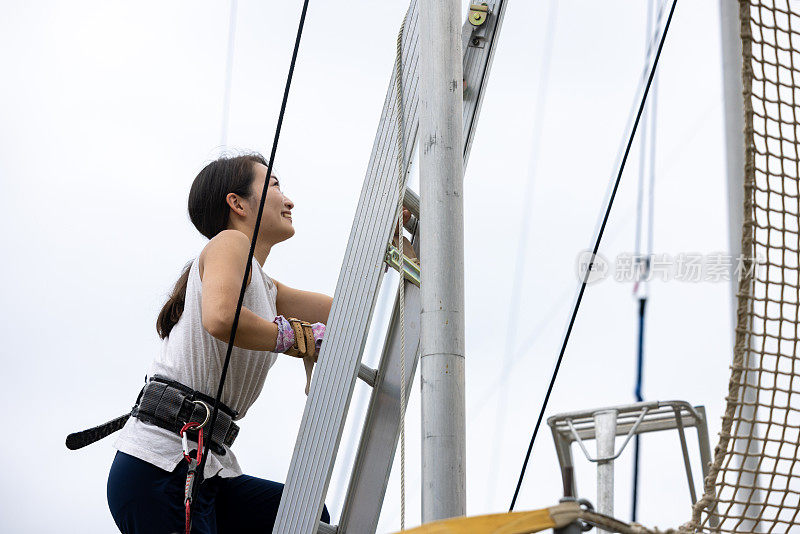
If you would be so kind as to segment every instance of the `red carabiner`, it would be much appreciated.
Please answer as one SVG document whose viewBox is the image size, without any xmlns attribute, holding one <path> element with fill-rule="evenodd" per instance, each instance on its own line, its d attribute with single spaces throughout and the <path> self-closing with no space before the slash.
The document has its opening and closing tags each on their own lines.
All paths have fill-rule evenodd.
<svg viewBox="0 0 800 534">
<path fill-rule="evenodd" d="M 185 487 L 185 534 L 190 534 L 191 526 L 191 505 L 193 489 L 196 475 L 196 470 L 201 463 L 203 452 L 203 427 L 205 423 L 193 422 L 188 422 L 182 427 L 180 432 L 184 456 L 189 465 Z M 196 458 L 191 458 L 188 448 L 187 432 L 196 427 L 198 433 Z"/>
<path fill-rule="evenodd" d="M 187 462 L 191 462 L 192 458 L 189 454 L 187 432 L 188 431 L 194 428 L 198 428 L 198 438 L 197 461 L 199 465 L 202 458 L 203 444 L 203 425 L 198 422 L 188 422 L 182 426 L 180 433 L 182 441 L 183 451 L 183 455 Z"/>
</svg>

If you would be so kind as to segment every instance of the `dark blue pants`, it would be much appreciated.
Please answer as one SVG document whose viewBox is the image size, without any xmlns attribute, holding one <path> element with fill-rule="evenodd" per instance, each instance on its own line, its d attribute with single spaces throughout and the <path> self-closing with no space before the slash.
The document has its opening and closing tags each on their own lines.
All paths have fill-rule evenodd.
<svg viewBox="0 0 800 534">
<path fill-rule="evenodd" d="M 109 508 L 117 526 L 123 534 L 164 534 L 183 533 L 185 528 L 184 488 L 188 463 L 182 461 L 171 473 L 124 453 L 118 451 L 110 470 L 107 488 Z M 203 482 L 197 497 L 192 504 L 192 534 L 268 533 L 272 530 L 279 506 L 283 484 L 244 475 L 233 478 L 221 478 L 217 476 Z M 327 508 L 323 507 L 321 520 L 328 523 L 330 518 Z"/>
</svg>

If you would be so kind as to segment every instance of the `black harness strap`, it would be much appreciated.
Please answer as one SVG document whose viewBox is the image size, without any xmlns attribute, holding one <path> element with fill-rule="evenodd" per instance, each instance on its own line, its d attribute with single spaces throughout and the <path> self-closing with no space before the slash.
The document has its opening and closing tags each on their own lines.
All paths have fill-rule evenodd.
<svg viewBox="0 0 800 534">
<path fill-rule="evenodd" d="M 66 447 L 71 450 L 76 450 L 84 447 L 102 439 L 115 432 L 123 428 L 130 416 L 130 413 L 119 416 L 119 417 L 105 423 L 86 430 L 69 434 L 66 439 Z"/>
<path fill-rule="evenodd" d="M 182 428 L 188 422 L 209 422 L 211 407 L 215 401 L 212 397 L 192 389 L 178 382 L 156 374 L 148 382 L 139 393 L 136 403 L 130 412 L 101 425 L 69 435 L 66 440 L 67 447 L 71 450 L 79 449 L 106 437 L 122 428 L 130 417 L 135 417 L 179 435 Z M 239 431 L 239 427 L 233 421 L 239 413 L 220 403 L 220 414 L 213 426 L 207 425 L 206 436 L 211 436 L 209 448 L 218 455 L 226 454 L 224 445 L 231 447 Z M 188 439 L 197 442 L 197 429 L 187 431 Z"/>
</svg>

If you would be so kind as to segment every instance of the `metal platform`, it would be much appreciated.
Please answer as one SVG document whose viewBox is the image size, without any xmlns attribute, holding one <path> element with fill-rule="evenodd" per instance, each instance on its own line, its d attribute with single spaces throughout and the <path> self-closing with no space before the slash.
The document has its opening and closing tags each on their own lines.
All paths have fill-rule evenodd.
<svg viewBox="0 0 800 534">
<path fill-rule="evenodd" d="M 577 492 L 571 443 L 577 442 L 589 462 L 597 463 L 598 477 L 597 509 L 601 513 L 613 515 L 614 481 L 613 461 L 618 458 L 635 435 L 668 430 L 677 430 L 679 438 L 692 505 L 697 499 L 685 432 L 686 428 L 695 428 L 697 433 L 703 478 L 707 475 L 711 457 L 705 410 L 703 406 L 694 406 L 684 401 L 650 401 L 560 414 L 550 417 L 548 423 L 552 432 L 561 469 L 565 497 L 577 497 Z M 596 440 L 597 455 L 592 456 L 584 443 L 588 440 Z M 620 448 L 615 447 L 617 436 L 625 436 Z"/>
</svg>

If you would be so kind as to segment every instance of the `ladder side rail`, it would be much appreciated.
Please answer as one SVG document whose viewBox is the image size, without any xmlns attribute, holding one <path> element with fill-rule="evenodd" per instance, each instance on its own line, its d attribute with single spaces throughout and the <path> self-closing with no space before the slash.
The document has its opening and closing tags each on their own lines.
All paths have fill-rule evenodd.
<svg viewBox="0 0 800 534">
<path fill-rule="evenodd" d="M 335 293 L 344 295 L 332 307 L 326 339 L 330 355 L 326 356 L 324 348 L 320 356 L 320 363 L 314 377 L 322 384 L 315 389 L 313 378 L 287 481 L 284 497 L 291 492 L 292 486 L 309 487 L 301 479 L 308 481 L 316 480 L 322 471 L 326 472 L 324 486 L 328 484 L 335 453 L 341 437 L 342 428 L 335 424 L 338 419 L 343 423 L 352 392 L 353 381 L 344 381 L 351 373 L 351 367 L 358 371 L 359 356 L 363 350 L 370 321 L 381 279 L 380 273 L 384 249 L 379 243 L 388 240 L 387 236 L 372 240 L 365 239 L 364 233 L 377 233 L 375 228 L 363 229 L 370 224 L 359 220 L 354 226 L 353 232 L 364 240 L 353 239 L 348 245 L 350 254 L 346 254 L 343 271 L 348 277 L 341 278 L 337 286 L 344 289 Z M 371 196 L 373 208 L 370 213 L 388 215 L 394 194 L 384 189 Z M 287 509 L 305 509 L 311 504 L 305 501 L 316 500 L 316 492 L 302 493 L 307 497 L 294 505 L 289 505 Z M 276 522 L 276 532 L 306 532 L 305 528 L 286 526 Z M 353 256 L 376 256 L 376 250 L 382 259 L 368 263 L 351 261 Z M 330 465 L 321 469 L 317 460 L 322 456 L 330 461 L 324 462 Z M 344 340 L 337 344 L 335 334 L 341 329 L 347 329 L 339 335 Z M 335 429 L 335 437 L 318 439 L 322 436 L 330 436 L 330 428 Z M 343 390 L 344 394 L 331 394 L 332 388 Z M 338 316 L 345 316 L 339 322 L 349 321 L 340 327 L 337 321 Z M 348 317 L 345 310 L 358 310 Z M 320 424 L 313 421 L 328 421 Z"/>
<path fill-rule="evenodd" d="M 376 531 L 399 438 L 400 398 L 400 358 L 399 289 L 395 299 L 394 309 L 380 364 L 377 383 L 372 393 L 339 524 L 339 532 L 344 533 L 372 532 Z M 406 401 L 410 394 L 419 354 L 421 297 L 419 287 L 405 280 L 406 353 Z"/>
<path fill-rule="evenodd" d="M 342 350 L 346 351 L 350 348 L 346 344 L 348 340 L 359 339 L 353 337 L 351 333 L 368 329 L 370 319 L 376 296 L 382 277 L 376 276 L 347 277 L 352 271 L 360 273 L 370 266 L 358 260 L 367 256 L 365 251 L 375 248 L 380 239 L 362 239 L 370 223 L 367 211 L 360 208 L 369 203 L 376 212 L 387 211 L 389 207 L 385 200 L 389 192 L 384 185 L 383 189 L 374 188 L 371 197 L 361 199 L 346 252 L 343 268 L 338 281 L 336 294 L 343 295 L 338 299 L 334 299 L 326 337 L 326 342 L 331 353 L 338 355 Z M 349 324 L 345 324 L 344 342 L 345 348 L 335 346 L 339 329 L 336 319 L 348 309 L 354 309 L 358 312 L 368 311 L 365 313 L 357 313 L 342 320 L 350 319 Z M 315 400 L 310 391 L 305 410 L 312 409 L 311 419 L 318 417 L 325 408 L 324 404 Z M 320 356 L 320 365 L 316 368 L 321 380 L 331 381 L 331 373 L 326 373 L 324 362 L 337 357 L 332 355 L 324 360 L 325 347 Z M 371 165 L 373 174 L 379 175 L 384 171 L 387 164 L 391 167 L 390 158 L 382 158 Z M 341 365 L 334 365 L 333 383 L 338 383 L 342 381 Z M 298 443 L 303 439 L 308 439 L 306 432 L 310 427 L 302 423 Z M 364 335 L 356 352 L 361 352 L 367 339 Z M 390 128 L 388 141 L 392 140 Z M 365 306 L 366 302 L 370 302 L 370 306 Z M 394 112 L 390 108 L 389 115 Z M 370 287 L 374 287 L 374 291 L 370 291 Z M 338 291 L 341 286 L 344 291 Z"/>
<path fill-rule="evenodd" d="M 378 231 L 381 226 L 374 226 L 365 218 L 354 225 L 353 233 L 357 236 L 347 245 L 351 252 L 347 254 L 342 271 L 350 275 L 343 280 L 341 276 L 337 287 L 342 287 L 345 291 L 336 291 L 344 296 L 333 306 L 326 338 L 331 356 L 320 355 L 319 378 L 322 382 L 319 395 L 314 394 L 315 388 L 313 378 L 292 463 L 286 486 L 297 484 L 298 502 L 288 509 L 308 509 L 317 497 L 317 492 L 303 492 L 299 487 L 309 487 L 308 481 L 315 481 L 323 474 L 325 479 L 319 499 L 324 499 L 348 409 L 354 381 L 345 379 L 352 376 L 351 367 L 358 371 L 358 364 L 366 342 L 366 336 L 380 285 L 383 257 L 390 227 L 384 232 Z M 366 202 L 359 203 L 359 211 L 376 215 L 373 220 L 393 219 L 395 197 L 393 185 L 379 190 Z M 305 528 L 298 525 L 284 527 L 276 521 L 276 532 L 305 532 Z M 347 329 L 339 336 L 345 340 L 336 345 L 334 333 L 341 328 Z M 374 262 L 352 261 L 353 257 L 375 257 Z M 397 175 L 389 161 L 387 175 Z M 345 325 L 338 327 L 336 319 L 340 314 Z M 321 439 L 320 436 L 330 436 L 330 428 L 335 429 L 335 436 Z M 332 389 L 340 390 L 338 395 L 331 394 Z M 367 210 L 360 208 L 365 204 L 371 205 Z M 356 310 L 348 316 L 347 310 Z M 321 513 L 322 504 L 320 500 L 319 509 Z M 293 472 L 301 474 L 292 477 Z"/>
<path fill-rule="evenodd" d="M 370 178 L 378 178 L 397 175 L 397 162 L 395 154 L 379 149 L 384 146 L 396 147 L 396 127 L 392 126 L 395 109 L 391 93 L 386 99 L 367 174 L 368 174 L 359 203 L 339 279 L 337 283 L 337 292 L 342 283 L 349 258 L 362 258 L 364 249 L 368 250 L 379 244 L 383 252 L 383 240 L 378 233 L 370 232 L 369 240 L 365 241 L 357 239 L 355 234 L 371 224 L 372 219 L 363 207 L 367 205 L 373 206 L 376 198 L 384 211 L 389 209 L 391 204 L 386 202 L 387 193 L 393 193 L 391 184 L 383 180 L 381 190 L 371 199 L 365 200 L 364 195 Z M 368 315 L 370 319 L 377 296 L 377 288 L 374 292 L 366 289 L 370 284 L 361 277 L 355 276 L 362 283 L 354 285 L 346 285 L 348 292 L 345 296 L 365 294 L 372 296 L 372 306 L 361 307 L 357 309 L 369 309 Z M 327 345 L 332 345 L 334 314 L 353 305 L 351 301 L 338 302 L 335 296 L 326 339 Z M 382 266 L 383 254 L 381 253 L 379 261 L 371 262 L 376 266 Z M 361 341 L 360 353 L 366 340 L 365 336 Z M 351 244 L 358 248 L 352 253 Z M 378 279 L 378 288 L 382 279 Z M 361 264 L 370 265 L 369 261 Z M 407 77 L 413 81 L 413 77 Z"/>
<path fill-rule="evenodd" d="M 356 377 L 377 293 L 382 279 L 383 259 L 399 199 L 397 172 L 397 129 L 394 123 L 396 101 L 393 71 L 376 138 L 337 285 L 326 337 L 310 389 L 273 532 L 309 534 L 316 531 Z M 414 86 L 416 75 L 410 70 L 414 63 L 408 61 L 404 75 L 404 86 Z M 416 40 L 414 24 L 411 33 L 407 33 L 404 45 L 407 50 Z M 412 1 L 410 12 L 412 21 L 416 16 L 416 2 Z M 405 123 L 417 122 L 415 117 Z"/>
<path fill-rule="evenodd" d="M 396 109 L 391 92 L 387 95 L 386 106 L 392 105 L 386 115 L 382 117 L 381 125 L 376 139 L 368 173 L 378 177 L 396 177 L 398 174 L 396 153 L 394 151 L 397 143 L 396 136 L 397 129 L 394 120 Z M 365 293 L 372 296 L 371 304 L 368 308 L 368 320 L 363 330 L 355 333 L 362 337 L 360 347 L 358 351 L 359 356 L 363 351 L 373 311 L 378 295 L 378 291 L 382 277 L 378 281 L 378 286 L 373 290 L 368 289 L 363 282 L 355 287 L 354 293 Z M 412 69 L 409 73 L 404 73 L 404 91 L 413 95 L 416 101 L 416 89 L 418 78 Z M 385 202 L 388 197 L 394 194 L 392 182 L 383 180 L 383 189 L 378 197 L 384 207 L 392 205 Z M 388 239 L 381 237 L 379 233 L 371 232 L 371 240 L 366 245 L 377 245 L 383 252 Z M 415 50 L 416 40 L 412 38 L 409 45 L 403 45 L 406 49 L 403 54 L 417 55 Z M 374 265 L 380 270 L 383 266 L 383 253 L 381 253 L 380 258 Z M 370 225 L 369 217 L 363 217 L 361 224 Z M 388 146 L 392 149 L 388 152 L 379 148 L 384 146 Z M 360 202 L 358 212 L 365 213 Z M 391 79 L 390 90 L 394 87 L 394 78 Z M 354 222 L 352 233 L 356 231 L 356 222 Z M 410 68 L 415 70 L 416 66 L 412 63 Z M 344 304 L 341 308 L 347 309 L 348 304 Z M 330 338 L 330 327 L 326 339 Z M 380 159 L 373 159 L 376 153 Z M 410 26 L 413 31 L 415 21 Z M 416 113 L 416 105 L 411 110 Z M 408 36 L 409 30 L 407 25 L 406 33 Z M 319 405 L 309 401 L 306 403 Z M 340 272 L 340 281 L 343 276 Z M 350 397 L 347 398 L 348 405 Z"/>
</svg>

